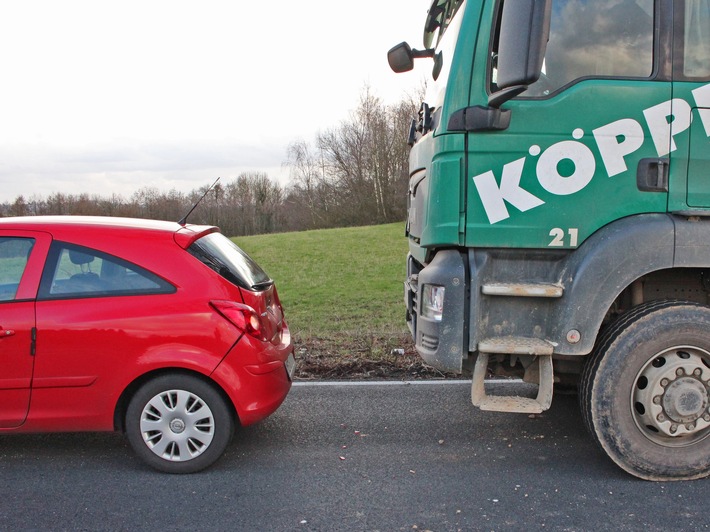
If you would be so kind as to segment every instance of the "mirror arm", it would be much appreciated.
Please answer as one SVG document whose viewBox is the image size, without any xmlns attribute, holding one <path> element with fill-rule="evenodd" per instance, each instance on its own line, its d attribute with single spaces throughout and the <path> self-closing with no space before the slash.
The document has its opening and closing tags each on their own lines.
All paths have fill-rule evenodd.
<svg viewBox="0 0 710 532">
<path fill-rule="evenodd" d="M 412 49 L 412 57 L 415 58 L 433 58 L 435 54 L 435 49 L 430 49 L 420 50 Z"/>
<path fill-rule="evenodd" d="M 529 87 L 526 85 L 514 85 L 516 86 L 508 87 L 496 92 L 489 96 L 488 103 L 490 107 L 494 108 L 498 108 L 504 103 L 520 94 L 525 91 Z"/>
</svg>

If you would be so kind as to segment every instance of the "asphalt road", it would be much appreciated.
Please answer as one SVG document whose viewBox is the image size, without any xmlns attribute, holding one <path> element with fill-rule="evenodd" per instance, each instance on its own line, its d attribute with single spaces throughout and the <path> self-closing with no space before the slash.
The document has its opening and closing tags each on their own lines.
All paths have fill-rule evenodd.
<svg viewBox="0 0 710 532">
<path fill-rule="evenodd" d="M 651 483 L 637 480 L 618 469 L 592 444 L 579 417 L 575 397 L 555 397 L 552 409 L 540 416 L 484 413 L 470 406 L 468 384 L 451 383 L 421 384 L 295 386 L 283 406 L 272 417 L 258 425 L 240 430 L 222 460 L 206 472 L 188 476 L 173 476 L 153 472 L 142 465 L 119 434 L 0 435 L 0 529 L 169 530 L 247 530 L 252 531 L 363 530 L 404 531 L 515 530 L 702 530 L 710 528 L 710 481 Z"/>
</svg>

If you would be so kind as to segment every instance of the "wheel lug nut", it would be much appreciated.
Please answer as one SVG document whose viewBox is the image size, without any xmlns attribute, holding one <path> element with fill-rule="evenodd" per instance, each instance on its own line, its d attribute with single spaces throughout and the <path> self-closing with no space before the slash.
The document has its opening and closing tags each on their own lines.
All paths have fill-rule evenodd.
<svg viewBox="0 0 710 532">
<path fill-rule="evenodd" d="M 697 377 L 701 376 L 702 372 L 699 368 L 697 368 L 693 371 L 693 375 Z"/>
<path fill-rule="evenodd" d="M 705 414 L 703 417 L 703 418 L 706 422 L 710 422 L 710 414 Z"/>
<path fill-rule="evenodd" d="M 677 432 L 678 426 L 676 424 L 672 424 L 670 428 L 670 432 L 673 434 L 675 434 Z"/>
<path fill-rule="evenodd" d="M 678 368 L 676 371 L 676 375 L 679 376 L 683 376 L 685 373 L 683 369 L 684 368 Z"/>
<path fill-rule="evenodd" d="M 694 430 L 695 426 L 693 423 L 690 423 L 685 425 L 685 428 L 690 431 Z"/>
<path fill-rule="evenodd" d="M 666 418 L 664 414 L 662 413 L 660 414 L 658 414 L 657 419 L 658 421 L 662 422 L 666 420 Z"/>
<path fill-rule="evenodd" d="M 654 404 L 660 404 L 662 400 L 662 397 L 660 396 L 655 396 L 653 399 Z"/>
<path fill-rule="evenodd" d="M 666 387 L 668 386 L 669 382 L 670 381 L 666 378 L 663 378 L 661 381 L 661 386 L 665 388 Z"/>
</svg>

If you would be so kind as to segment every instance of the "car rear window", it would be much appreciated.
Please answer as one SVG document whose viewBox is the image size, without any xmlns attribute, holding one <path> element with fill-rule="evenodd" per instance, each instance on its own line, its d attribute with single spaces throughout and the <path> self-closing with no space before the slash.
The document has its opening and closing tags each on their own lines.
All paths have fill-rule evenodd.
<svg viewBox="0 0 710 532">
<path fill-rule="evenodd" d="M 233 242 L 220 233 L 211 233 L 194 242 L 188 249 L 190 253 L 210 268 L 229 281 L 238 286 L 250 290 L 262 290 L 271 285 L 273 280 L 261 269 L 259 265 Z"/>
</svg>

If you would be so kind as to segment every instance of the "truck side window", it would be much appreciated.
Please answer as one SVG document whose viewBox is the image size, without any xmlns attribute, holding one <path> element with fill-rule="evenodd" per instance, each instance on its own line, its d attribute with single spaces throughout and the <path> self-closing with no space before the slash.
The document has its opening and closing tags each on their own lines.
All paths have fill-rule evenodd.
<svg viewBox="0 0 710 532">
<path fill-rule="evenodd" d="M 687 78 L 700 78 L 707 79 L 710 75 L 710 0 L 686 0 L 683 15 L 684 22 L 683 43 L 683 75 Z"/>
<path fill-rule="evenodd" d="M 550 35 L 541 78 L 524 93 L 523 97 L 544 97 L 577 80 L 588 78 L 650 78 L 654 69 L 654 0 L 553 0 Z"/>
</svg>

